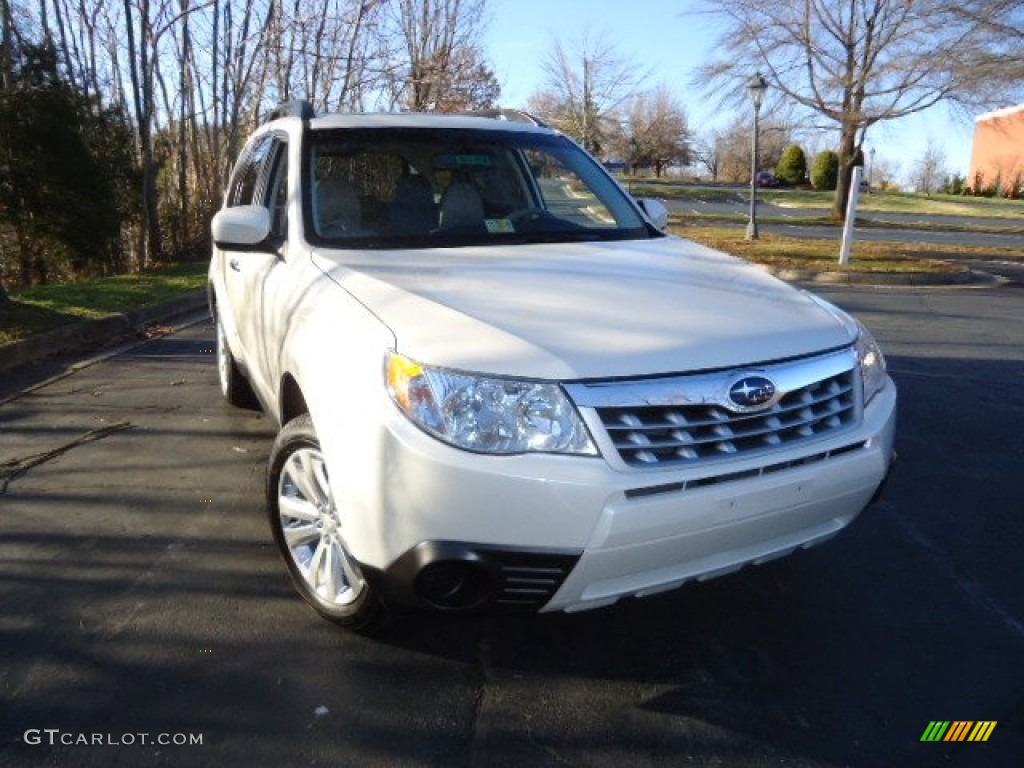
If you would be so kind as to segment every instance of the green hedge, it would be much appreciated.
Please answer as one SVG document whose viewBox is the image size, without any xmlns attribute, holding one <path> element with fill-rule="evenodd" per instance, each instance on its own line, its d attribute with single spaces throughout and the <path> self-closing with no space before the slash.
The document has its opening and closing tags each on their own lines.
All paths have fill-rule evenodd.
<svg viewBox="0 0 1024 768">
<path fill-rule="evenodd" d="M 815 189 L 829 191 L 834 191 L 837 185 L 839 168 L 839 156 L 835 151 L 825 150 L 815 156 L 811 172 L 811 182 Z"/>
</svg>

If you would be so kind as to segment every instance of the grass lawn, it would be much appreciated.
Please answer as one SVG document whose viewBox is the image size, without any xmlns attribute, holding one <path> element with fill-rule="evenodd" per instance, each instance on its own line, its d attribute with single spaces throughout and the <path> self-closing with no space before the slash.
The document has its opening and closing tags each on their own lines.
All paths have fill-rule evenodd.
<svg viewBox="0 0 1024 768">
<path fill-rule="evenodd" d="M 207 262 L 174 264 L 135 275 L 121 275 L 63 284 L 39 286 L 11 295 L 12 305 L 6 309 L 0 309 L 0 344 L 9 342 L 79 320 L 99 318 L 179 297 L 204 287 L 206 283 Z"/>
<path fill-rule="evenodd" d="M 860 194 L 857 211 L 930 215 L 967 216 L 1008 219 L 1024 223 L 1024 201 L 988 198 L 977 198 L 937 194 L 930 197 L 907 193 L 875 191 L 870 193 Z M 798 190 L 760 190 L 759 197 L 778 206 L 796 208 L 831 208 L 835 193 Z"/>
<path fill-rule="evenodd" d="M 703 244 L 757 263 L 779 268 L 801 269 L 817 271 L 841 271 L 838 263 L 839 243 L 834 240 L 789 237 L 772 233 L 761 233 L 758 241 L 745 240 L 745 230 L 734 227 L 719 227 L 695 225 L 670 227 L 674 233 Z M 913 243 L 909 244 L 867 241 L 855 241 L 848 269 L 860 272 L 894 273 L 921 272 L 943 273 L 960 271 L 962 267 L 942 259 L 963 257 L 1024 260 L 1024 249 L 1009 249 L 953 246 Z"/>
<path fill-rule="evenodd" d="M 870 212 L 860 209 L 855 223 L 858 229 L 892 229 L 897 226 L 899 230 L 989 233 L 1011 235 L 1024 235 L 1024 222 L 1016 226 L 1017 222 L 1006 218 L 1007 225 L 996 225 L 989 223 L 972 224 L 955 221 L 949 222 L 931 220 L 907 221 L 895 225 L 890 222 L 870 219 Z M 815 216 L 811 215 L 782 217 L 759 214 L 758 221 L 762 224 L 781 224 L 795 226 L 818 226 L 831 227 L 839 230 L 842 224 L 828 216 Z M 749 220 L 747 214 L 690 213 L 684 214 L 671 213 L 669 222 L 676 223 L 710 224 L 714 222 L 726 222 L 745 223 Z"/>
<path fill-rule="evenodd" d="M 745 199 L 745 190 L 737 187 L 722 187 L 704 186 L 675 182 L 664 182 L 658 183 L 648 180 L 635 180 L 631 181 L 627 178 L 618 181 L 636 197 L 648 197 L 699 200 L 709 202 L 735 201 Z"/>
</svg>

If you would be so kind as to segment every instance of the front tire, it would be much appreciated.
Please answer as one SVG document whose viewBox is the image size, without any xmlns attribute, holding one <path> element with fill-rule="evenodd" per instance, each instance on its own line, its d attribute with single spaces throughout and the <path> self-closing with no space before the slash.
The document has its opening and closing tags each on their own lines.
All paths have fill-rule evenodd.
<svg viewBox="0 0 1024 768">
<path fill-rule="evenodd" d="M 351 629 L 366 629 L 381 615 L 381 604 L 363 577 L 358 564 L 347 552 L 344 542 L 345 515 L 337 506 L 329 485 L 326 465 L 310 416 L 306 413 L 289 422 L 279 434 L 272 449 L 267 487 L 267 504 L 272 532 L 296 589 L 311 607 L 325 619 Z"/>
</svg>

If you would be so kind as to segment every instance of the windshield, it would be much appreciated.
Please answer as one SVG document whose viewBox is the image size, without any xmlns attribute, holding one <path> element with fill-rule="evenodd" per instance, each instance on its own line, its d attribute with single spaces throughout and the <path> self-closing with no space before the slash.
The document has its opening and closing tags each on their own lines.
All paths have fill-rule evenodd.
<svg viewBox="0 0 1024 768">
<path fill-rule="evenodd" d="M 647 238 L 655 235 L 619 187 L 589 155 L 563 136 L 522 132 L 454 129 L 327 129 L 312 133 L 307 146 L 304 190 L 307 235 L 312 243 L 338 247 L 436 247 L 486 243 L 561 242 Z"/>
</svg>

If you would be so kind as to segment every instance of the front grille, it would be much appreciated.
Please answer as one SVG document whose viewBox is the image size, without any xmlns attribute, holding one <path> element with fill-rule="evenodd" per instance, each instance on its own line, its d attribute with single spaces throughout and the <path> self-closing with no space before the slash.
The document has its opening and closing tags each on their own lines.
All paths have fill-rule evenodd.
<svg viewBox="0 0 1024 768">
<path fill-rule="evenodd" d="M 752 413 L 737 413 L 717 404 L 655 405 L 649 406 L 597 407 L 597 413 L 619 455 L 628 466 L 645 467 L 695 464 L 717 458 L 732 457 L 786 447 L 841 430 L 853 424 L 856 418 L 853 369 L 842 372 L 786 392 L 777 403 L 765 410 Z"/>
</svg>

